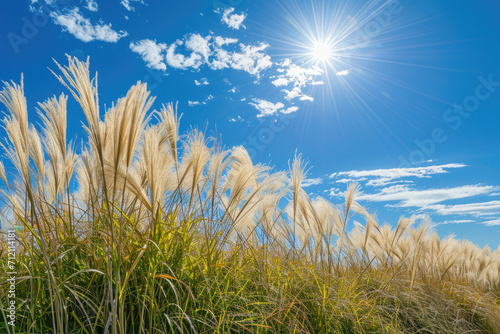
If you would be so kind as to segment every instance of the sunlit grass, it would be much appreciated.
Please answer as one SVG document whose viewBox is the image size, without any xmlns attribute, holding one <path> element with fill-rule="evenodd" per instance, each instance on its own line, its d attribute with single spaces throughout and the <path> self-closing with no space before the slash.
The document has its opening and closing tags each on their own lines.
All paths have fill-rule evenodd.
<svg viewBox="0 0 500 334">
<path fill-rule="evenodd" d="M 441 241 L 425 221 L 416 225 L 414 219 L 401 218 L 394 227 L 379 225 L 372 215 L 355 202 L 357 187 L 351 184 L 342 205 L 336 206 L 321 198 L 310 198 L 301 187 L 306 167 L 299 155 L 292 161 L 288 172 L 274 171 L 266 165 L 254 165 L 243 146 L 226 151 L 216 141 L 207 139 L 197 130 L 181 135 L 179 131 L 179 118 L 172 105 L 164 105 L 160 111 L 150 111 L 153 101 L 144 84 L 136 84 L 103 115 L 99 110 L 97 82 L 89 77 L 89 64 L 70 58 L 68 66 L 58 66 L 62 75 L 58 77 L 80 104 L 86 119 L 87 142 L 75 148 L 66 137 L 66 96 L 54 97 L 39 105 L 42 125 L 36 127 L 30 123 L 22 85 L 6 84 L 0 98 L 9 112 L 3 123 L 8 136 L 3 144 L 6 167 L 0 165 L 0 178 L 4 181 L 2 223 L 4 228 L 19 226 L 16 277 L 16 333 L 406 333 L 491 333 L 499 330 L 500 250 L 481 249 L 469 242 L 449 238 Z M 7 253 L 4 235 L 2 253 L 1 301 L 7 306 Z M 14 333 L 5 324 L 8 319 L 3 312 L 3 332 Z"/>
</svg>

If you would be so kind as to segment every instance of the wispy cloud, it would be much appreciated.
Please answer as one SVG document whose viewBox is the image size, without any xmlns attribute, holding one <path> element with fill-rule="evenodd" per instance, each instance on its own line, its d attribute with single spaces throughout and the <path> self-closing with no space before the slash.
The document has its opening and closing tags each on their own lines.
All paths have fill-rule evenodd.
<svg viewBox="0 0 500 334">
<path fill-rule="evenodd" d="M 493 219 L 495 220 L 491 220 L 483 222 L 481 223 L 488 226 L 499 226 L 500 224 L 500 219 Z"/>
<path fill-rule="evenodd" d="M 136 2 L 141 4 L 145 4 L 143 0 L 121 0 L 121 2 L 120 2 L 125 9 L 129 11 L 135 11 L 135 6 L 134 8 L 131 4 L 131 2 Z"/>
<path fill-rule="evenodd" d="M 201 78 L 200 81 L 196 80 L 196 79 L 194 80 L 195 84 L 195 85 L 199 86 L 204 85 L 209 85 L 209 83 L 207 79 L 208 78 Z"/>
<path fill-rule="evenodd" d="M 435 224 L 436 226 L 439 225 L 456 224 L 460 224 L 473 223 L 476 221 L 472 220 L 447 220 L 440 223 Z"/>
<path fill-rule="evenodd" d="M 338 188 L 334 187 L 333 188 L 327 189 L 322 192 L 324 193 L 331 197 L 341 197 L 345 194 Z"/>
<path fill-rule="evenodd" d="M 233 14 L 233 13 L 235 9 L 231 7 L 224 10 L 223 15 L 221 21 L 228 25 L 230 28 L 238 30 L 241 27 L 245 28 L 244 24 L 243 26 L 243 21 L 244 21 L 246 17 L 246 13 L 237 14 Z"/>
<path fill-rule="evenodd" d="M 117 32 L 111 28 L 111 24 L 97 24 L 93 25 L 89 20 L 81 15 L 79 8 L 74 8 L 64 13 L 58 12 L 52 12 L 51 15 L 55 23 L 63 27 L 63 30 L 68 32 L 73 35 L 78 39 L 84 42 L 99 41 L 110 42 L 114 43 L 129 34 L 125 31 Z"/>
<path fill-rule="evenodd" d="M 231 118 L 230 117 L 229 122 L 235 123 L 236 122 L 242 122 L 245 120 L 240 116 L 235 117 L 237 118 Z"/>
<path fill-rule="evenodd" d="M 347 178 L 351 181 L 360 181 L 369 179 L 366 184 L 370 186 L 386 186 L 395 180 L 399 180 L 411 177 L 420 178 L 428 178 L 432 175 L 439 174 L 448 173 L 450 169 L 466 167 L 466 165 L 459 163 L 453 163 L 449 164 L 429 166 L 425 167 L 399 168 L 367 170 L 359 171 L 355 170 L 330 174 L 330 178 Z"/>
<path fill-rule="evenodd" d="M 361 200 L 377 202 L 400 202 L 393 206 L 402 207 L 413 207 L 433 209 L 439 212 L 438 205 L 434 205 L 434 204 L 449 200 L 466 198 L 474 196 L 486 194 L 499 189 L 499 187 L 475 185 L 468 185 L 450 188 L 431 189 L 421 190 L 414 190 L 404 185 L 395 185 L 383 189 L 379 192 L 371 194 L 363 194 L 357 197 L 358 200 Z M 446 210 L 445 208 L 441 208 L 442 212 Z"/>
<path fill-rule="evenodd" d="M 273 85 L 277 87 L 285 87 L 280 91 L 283 93 L 286 100 L 290 101 L 296 98 L 303 100 L 313 101 L 314 99 L 310 96 L 307 95 L 301 90 L 308 85 L 318 85 L 324 83 L 321 81 L 317 81 L 317 77 L 323 75 L 323 70 L 316 66 L 312 66 L 305 68 L 292 63 L 291 59 L 286 59 L 281 62 L 275 64 L 279 66 L 276 70 L 278 74 L 270 76 Z"/>
<path fill-rule="evenodd" d="M 351 183 L 364 181 L 369 180 L 365 177 L 363 177 L 358 179 L 348 178 L 344 178 L 335 180 L 336 183 L 344 183 L 348 184 Z"/>
<path fill-rule="evenodd" d="M 451 187 L 424 189 L 418 189 L 412 179 L 430 178 L 434 175 L 449 173 L 454 169 L 466 167 L 466 164 L 456 163 L 421 167 L 366 170 L 356 170 L 334 173 L 329 176 L 335 184 L 358 182 L 366 186 L 375 186 L 377 191 L 361 192 L 355 200 L 382 203 L 387 207 L 408 208 L 416 208 L 416 213 L 426 213 L 432 212 L 445 216 L 464 216 L 459 219 L 449 219 L 435 225 L 467 223 L 476 222 L 470 217 L 489 216 L 500 214 L 500 201 L 493 201 L 480 203 L 454 204 L 441 204 L 447 201 L 462 200 L 462 203 L 467 199 L 471 201 L 474 196 L 490 196 L 500 190 L 499 186 L 476 184 Z M 342 193 L 336 188 L 324 191 L 333 197 L 339 197 Z M 496 218 L 483 223 L 487 225 L 494 225 L 498 222 Z"/>
<path fill-rule="evenodd" d="M 191 107 L 198 106 L 198 105 L 202 105 L 208 104 L 206 103 L 214 98 L 211 94 L 207 96 L 204 101 L 188 101 L 188 105 Z"/>
<path fill-rule="evenodd" d="M 488 216 L 500 214 L 500 201 L 490 201 L 488 202 L 474 203 L 451 205 L 443 205 L 439 204 L 430 206 L 428 208 L 433 210 L 437 213 L 443 215 L 467 215 L 484 216 Z"/>
<path fill-rule="evenodd" d="M 94 0 L 86 0 L 86 3 L 85 8 L 89 10 L 90 11 L 97 12 L 98 10 L 98 5 L 96 1 Z"/>
<path fill-rule="evenodd" d="M 309 187 L 315 185 L 319 185 L 323 183 L 323 179 L 321 178 L 308 178 L 303 181 L 301 185 L 303 189 L 304 188 Z"/>
<path fill-rule="evenodd" d="M 337 76 L 346 76 L 350 74 L 351 72 L 351 70 L 347 69 L 345 70 L 344 70 L 337 72 L 336 73 Z"/>
</svg>

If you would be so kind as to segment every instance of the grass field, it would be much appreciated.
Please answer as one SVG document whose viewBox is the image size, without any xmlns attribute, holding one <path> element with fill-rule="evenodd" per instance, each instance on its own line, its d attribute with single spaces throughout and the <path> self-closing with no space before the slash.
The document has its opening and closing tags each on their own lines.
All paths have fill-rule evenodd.
<svg viewBox="0 0 500 334">
<path fill-rule="evenodd" d="M 2 275 L 0 297 L 4 306 L 0 322 L 2 333 L 429 333 L 500 333 L 500 250 L 481 249 L 467 240 L 441 239 L 432 230 L 430 221 L 402 218 L 391 226 L 380 226 L 374 217 L 356 202 L 357 185 L 351 184 L 342 203 L 331 203 L 320 197 L 310 198 L 300 186 L 308 168 L 299 155 L 291 161 L 289 171 L 275 171 L 264 165 L 254 165 L 244 147 L 235 147 L 229 150 L 197 130 L 179 134 L 179 117 L 172 105 L 164 105 L 160 111 L 150 111 L 153 101 L 145 84 L 139 83 L 104 113 L 99 110 L 97 79 L 91 79 L 88 64 L 69 57 L 67 66 L 57 65 L 56 75 L 79 103 L 84 114 L 87 137 L 80 146 L 67 139 L 66 96 L 54 97 L 38 105 L 40 126 L 30 123 L 22 84 L 6 83 L 0 97 L 8 112 L 3 124 L 8 136 L 3 142 L 4 162 L 0 165 L 3 234 L 1 256 Z M 16 272 L 15 281 L 9 280 L 8 272 Z M 14 304 L 15 316 L 6 308 Z M 15 246 L 15 258 L 9 258 Z"/>
</svg>

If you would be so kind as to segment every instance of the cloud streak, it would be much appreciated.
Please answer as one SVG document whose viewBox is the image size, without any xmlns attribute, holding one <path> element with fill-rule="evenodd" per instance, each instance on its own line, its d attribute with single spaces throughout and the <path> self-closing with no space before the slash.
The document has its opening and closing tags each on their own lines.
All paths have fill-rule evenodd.
<svg viewBox="0 0 500 334">
<path fill-rule="evenodd" d="M 302 182 L 301 187 L 304 188 L 309 187 L 315 185 L 319 185 L 323 183 L 323 179 L 321 178 L 308 178 L 310 179 L 306 179 Z"/>
<path fill-rule="evenodd" d="M 417 178 L 430 178 L 432 175 L 448 173 L 450 169 L 467 167 L 465 164 L 457 163 L 453 163 L 449 164 L 429 166 L 425 167 L 399 168 L 368 170 L 360 170 L 362 171 L 355 170 L 330 174 L 330 178 L 335 178 L 346 181 L 354 182 L 368 180 L 367 185 L 372 186 L 385 186 L 392 183 L 394 181 L 412 177 Z"/>
<path fill-rule="evenodd" d="M 131 2 L 139 2 L 137 3 L 145 4 L 143 0 L 121 0 L 120 3 L 127 11 L 135 11 L 135 6 L 134 8 L 131 4 Z"/>
<path fill-rule="evenodd" d="M 421 190 L 414 190 L 404 185 L 396 185 L 382 189 L 380 192 L 372 194 L 363 194 L 357 197 L 358 200 L 363 200 L 375 202 L 400 202 L 393 206 L 400 207 L 410 207 L 427 208 L 437 210 L 434 204 L 449 200 L 466 198 L 479 195 L 483 195 L 499 189 L 499 187 L 475 185 L 468 185 L 450 188 L 431 189 Z"/>
<path fill-rule="evenodd" d="M 491 201 L 487 202 L 450 205 L 442 205 L 440 204 L 427 207 L 433 210 L 437 213 L 441 215 L 467 215 L 484 216 L 488 216 L 500 214 L 500 201 Z"/>
</svg>

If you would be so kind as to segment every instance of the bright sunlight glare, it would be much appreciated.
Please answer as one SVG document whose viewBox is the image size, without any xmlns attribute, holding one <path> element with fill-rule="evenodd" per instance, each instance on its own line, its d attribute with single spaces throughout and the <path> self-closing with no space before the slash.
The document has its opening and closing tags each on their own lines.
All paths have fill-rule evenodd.
<svg viewBox="0 0 500 334">
<path fill-rule="evenodd" d="M 313 57 L 314 57 L 316 61 L 324 62 L 328 60 L 332 57 L 332 50 L 330 46 L 325 43 L 317 43 L 313 48 Z"/>
</svg>

